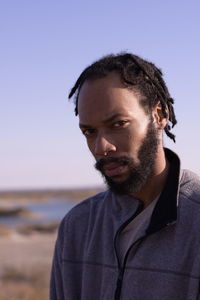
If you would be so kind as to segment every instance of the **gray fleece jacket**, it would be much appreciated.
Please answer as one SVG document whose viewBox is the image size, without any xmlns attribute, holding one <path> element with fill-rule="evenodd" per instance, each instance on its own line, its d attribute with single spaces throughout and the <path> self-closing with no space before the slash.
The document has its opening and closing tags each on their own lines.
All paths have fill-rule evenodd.
<svg viewBox="0 0 200 300">
<path fill-rule="evenodd" d="M 171 164 L 168 178 L 164 189 L 153 211 L 150 222 L 145 234 L 137 239 L 127 251 L 123 261 L 119 262 L 117 254 L 117 237 L 123 229 L 142 209 L 140 201 L 128 196 L 119 196 L 109 191 L 103 192 L 80 203 L 69 212 L 61 223 L 55 248 L 51 280 L 50 300 L 133 300 L 198 300 L 200 290 L 200 181 L 194 173 L 185 170 L 180 174 L 180 163 L 177 155 L 166 148 L 166 154 Z"/>
</svg>

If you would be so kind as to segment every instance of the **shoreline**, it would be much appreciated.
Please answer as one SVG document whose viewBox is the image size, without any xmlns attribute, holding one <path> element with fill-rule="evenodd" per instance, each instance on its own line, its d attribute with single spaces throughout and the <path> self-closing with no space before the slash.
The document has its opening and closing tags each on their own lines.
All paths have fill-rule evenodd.
<svg viewBox="0 0 200 300">
<path fill-rule="evenodd" d="M 54 213 L 54 207 L 51 202 L 55 199 L 60 201 L 54 206 L 58 216 L 60 212 L 56 210 L 60 205 L 62 212 L 65 205 L 69 201 L 75 204 L 95 194 L 103 191 L 103 188 L 92 188 L 90 189 L 53 190 L 33 191 L 11 191 L 4 192 L 0 191 L 0 209 L 2 217 L 2 222 L 0 222 L 0 258 L 1 262 L 0 275 L 0 299 L 5 300 L 10 299 L 49 300 L 49 288 L 51 269 L 55 244 L 56 240 L 58 227 L 62 219 L 58 218 L 55 220 L 46 218 L 44 207 L 47 207 L 47 213 L 50 206 L 50 215 L 52 209 Z M 3 222 L 3 218 L 16 219 L 20 222 L 14 227 L 10 226 Z M 37 206 L 38 210 L 34 212 L 28 209 L 28 204 L 32 204 Z M 40 210 L 39 209 L 41 203 L 41 215 L 39 219 Z M 50 205 L 48 206 L 48 201 Z M 67 206 L 66 211 L 67 214 Z"/>
</svg>

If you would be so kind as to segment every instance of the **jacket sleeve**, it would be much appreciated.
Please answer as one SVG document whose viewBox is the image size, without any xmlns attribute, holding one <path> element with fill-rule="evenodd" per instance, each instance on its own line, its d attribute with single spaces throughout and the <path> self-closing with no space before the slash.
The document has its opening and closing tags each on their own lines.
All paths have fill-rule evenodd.
<svg viewBox="0 0 200 300">
<path fill-rule="evenodd" d="M 63 220 L 59 227 L 57 239 L 55 246 L 51 273 L 50 288 L 50 300 L 64 300 L 63 278 L 62 273 L 62 255 L 64 239 L 64 220 Z"/>
</svg>

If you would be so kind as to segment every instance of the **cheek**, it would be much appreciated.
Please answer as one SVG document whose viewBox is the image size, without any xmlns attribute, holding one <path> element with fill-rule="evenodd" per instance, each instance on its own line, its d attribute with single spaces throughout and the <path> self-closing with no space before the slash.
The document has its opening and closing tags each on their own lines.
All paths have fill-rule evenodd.
<svg viewBox="0 0 200 300">
<path fill-rule="evenodd" d="M 146 137 L 146 127 L 141 126 L 139 129 L 139 126 L 136 130 L 136 128 L 129 129 L 131 130 L 125 134 L 122 138 L 120 142 L 120 146 L 122 151 L 126 151 L 127 152 L 136 159 L 137 159 L 139 150 L 145 137 Z"/>
<path fill-rule="evenodd" d="M 86 139 L 86 140 L 87 146 L 91 154 L 95 157 L 95 146 L 96 148 L 95 144 L 95 140 L 91 139 L 87 139 L 89 140 Z"/>
<path fill-rule="evenodd" d="M 94 149 L 94 142 L 93 142 L 90 140 L 86 140 L 87 145 L 89 150 L 90 150 L 91 153 L 93 153 Z"/>
</svg>

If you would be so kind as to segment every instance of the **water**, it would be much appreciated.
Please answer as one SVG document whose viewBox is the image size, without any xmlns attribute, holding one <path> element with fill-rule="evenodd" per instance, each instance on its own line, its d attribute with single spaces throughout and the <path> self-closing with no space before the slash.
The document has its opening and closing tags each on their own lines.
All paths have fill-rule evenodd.
<svg viewBox="0 0 200 300">
<path fill-rule="evenodd" d="M 48 201 L 39 203 L 40 202 L 35 202 L 16 206 L 19 207 L 24 208 L 34 213 L 36 217 L 28 217 L 24 216 L 24 217 L 20 216 L 2 217 L 0 219 L 0 224 L 3 224 L 12 227 L 19 226 L 17 225 L 32 224 L 45 223 L 55 221 L 60 221 L 65 215 L 76 203 L 71 201 L 66 201 L 58 199 L 52 199 Z"/>
</svg>

